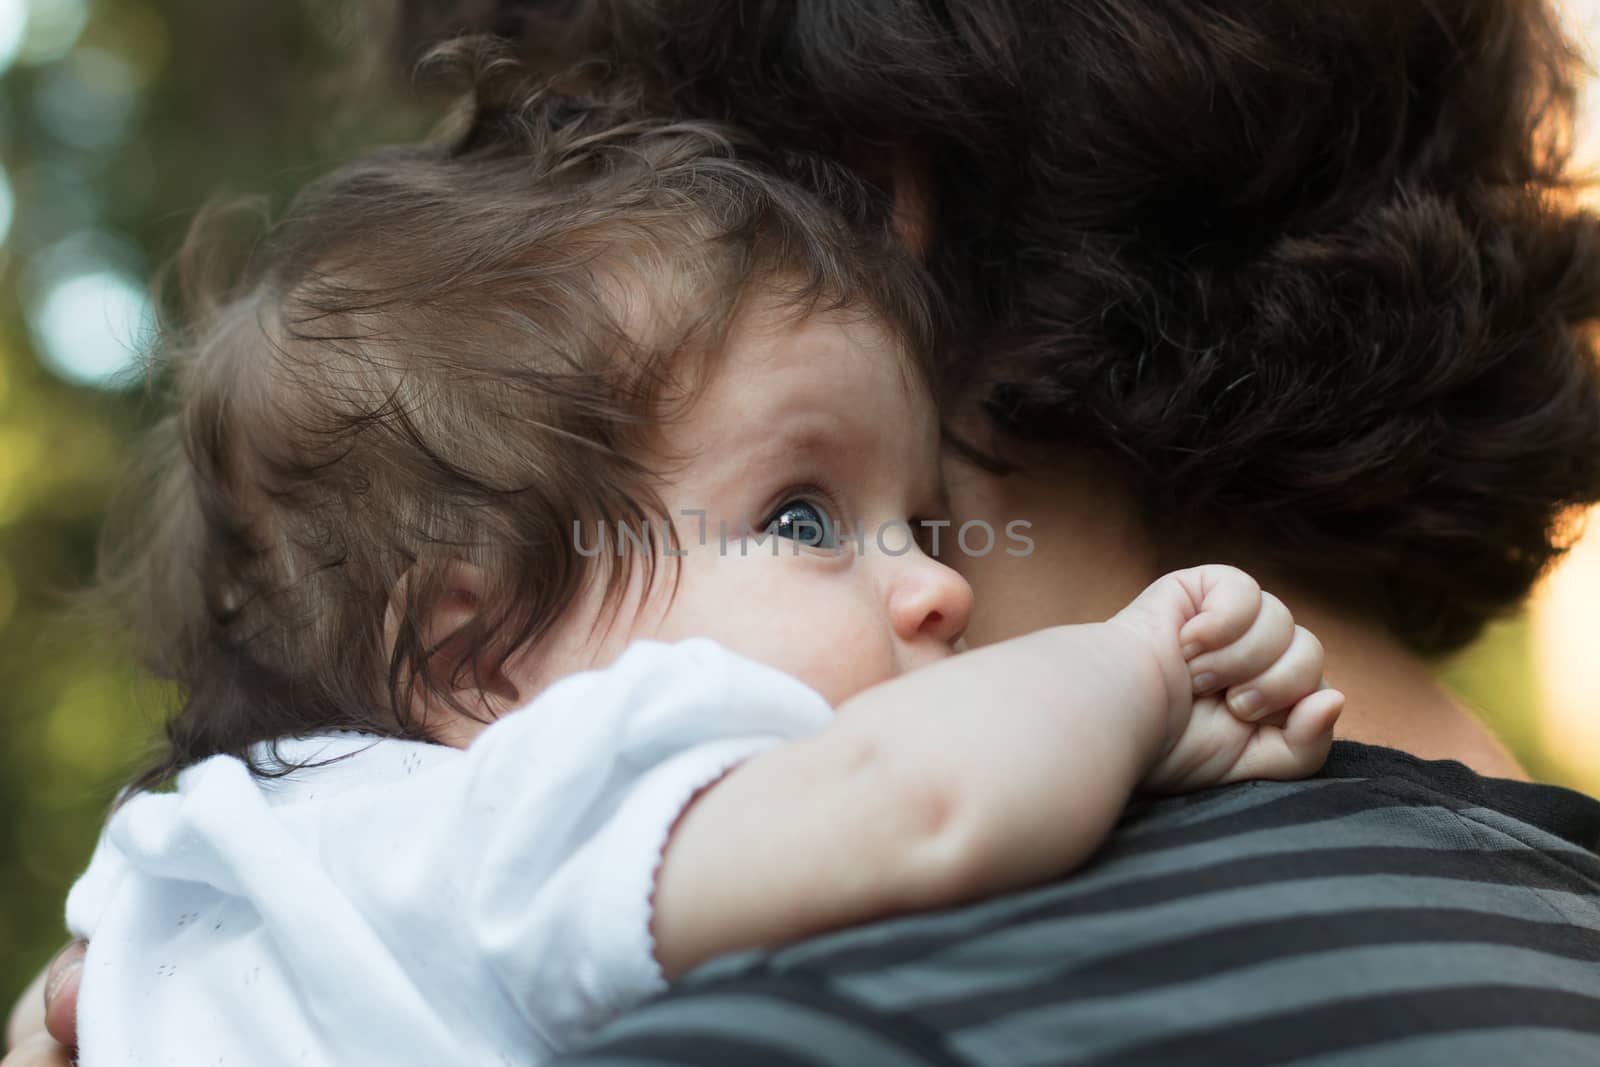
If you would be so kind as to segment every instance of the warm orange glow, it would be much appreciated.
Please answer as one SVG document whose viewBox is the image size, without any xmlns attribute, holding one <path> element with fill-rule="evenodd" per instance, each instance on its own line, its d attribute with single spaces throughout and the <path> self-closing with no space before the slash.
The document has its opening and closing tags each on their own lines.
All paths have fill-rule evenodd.
<svg viewBox="0 0 1600 1067">
<path fill-rule="evenodd" d="M 1534 601 L 1532 615 L 1535 667 L 1540 683 L 1541 730 L 1549 757 L 1591 789 L 1600 788 L 1600 536 L 1592 534 L 1574 548 Z M 1591 520 L 1590 530 L 1600 529 L 1600 514 Z"/>
<path fill-rule="evenodd" d="M 1539 709 L 1544 747 L 1552 761 L 1562 766 L 1575 781 L 1593 791 L 1600 791 L 1600 511 L 1590 515 L 1589 532 L 1553 574 L 1532 603 L 1533 656 L 1540 685 Z M 1575 157 L 1583 169 L 1600 172 L 1600 82 L 1592 78 L 1583 98 Z M 1587 48 L 1591 64 L 1600 65 L 1600 0 L 1566 0 L 1558 5 L 1572 32 Z M 1589 198 L 1600 204 L 1600 193 L 1591 191 Z"/>
</svg>

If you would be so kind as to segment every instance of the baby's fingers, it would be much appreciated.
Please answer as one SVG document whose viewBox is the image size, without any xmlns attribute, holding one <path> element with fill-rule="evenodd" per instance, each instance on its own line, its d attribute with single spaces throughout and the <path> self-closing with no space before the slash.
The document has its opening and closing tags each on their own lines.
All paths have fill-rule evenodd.
<svg viewBox="0 0 1600 1067">
<path fill-rule="evenodd" d="M 1228 645 L 1238 640 L 1250 630 L 1261 610 L 1263 594 L 1257 582 L 1243 571 L 1225 565 L 1208 565 L 1178 574 L 1179 581 L 1196 603 L 1195 613 L 1178 631 L 1183 656 L 1187 660 Z"/>
<path fill-rule="evenodd" d="M 1332 743 L 1334 727 L 1344 707 L 1344 693 L 1333 689 L 1321 689 L 1294 705 L 1282 726 L 1257 726 L 1257 731 L 1226 778 L 1227 782 L 1254 779 L 1290 780 L 1310 776 L 1325 764 Z"/>
<path fill-rule="evenodd" d="M 1259 721 L 1293 706 L 1321 687 L 1325 660 L 1321 642 L 1305 627 L 1294 627 L 1290 646 L 1265 671 L 1254 678 L 1237 684 L 1226 693 L 1226 702 L 1229 709 L 1237 718 L 1247 722 Z"/>
<path fill-rule="evenodd" d="M 1280 599 L 1263 591 L 1259 596 L 1259 606 L 1248 628 L 1234 640 L 1189 660 L 1189 668 L 1196 693 L 1202 694 L 1244 683 L 1261 675 L 1274 665 L 1290 647 L 1295 635 L 1294 618 Z M 1190 622 L 1200 622 L 1203 615 Z M 1187 635 L 1180 635 L 1181 640 L 1188 640 Z"/>
</svg>

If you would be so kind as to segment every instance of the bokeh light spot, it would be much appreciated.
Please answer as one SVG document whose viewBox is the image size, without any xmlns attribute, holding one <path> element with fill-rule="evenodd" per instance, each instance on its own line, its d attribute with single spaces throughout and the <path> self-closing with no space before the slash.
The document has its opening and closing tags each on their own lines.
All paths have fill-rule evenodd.
<svg viewBox="0 0 1600 1067">
<path fill-rule="evenodd" d="M 22 45 L 28 19 L 28 8 L 26 0 L 0 0 L 0 74 L 12 65 Z"/>
<path fill-rule="evenodd" d="M 66 60 L 51 69 L 35 93 L 35 108 L 45 126 L 61 141 L 87 150 L 103 150 L 117 145 L 126 134 L 138 102 L 137 80 L 130 64 L 116 53 L 87 45 L 74 50 Z"/>
<path fill-rule="evenodd" d="M 30 495 L 25 492 L 27 475 L 39 461 L 41 451 L 39 438 L 30 428 L 18 425 L 0 426 L 0 526 L 8 524 L 21 514 Z"/>
<path fill-rule="evenodd" d="M 113 268 L 104 267 L 66 276 L 44 288 L 30 316 L 41 356 L 52 369 L 73 383 L 104 387 L 132 384 L 127 373 L 137 360 L 138 352 L 153 323 L 153 309 L 143 286 L 130 276 Z"/>
<path fill-rule="evenodd" d="M 82 673 L 67 684 L 49 715 L 45 728 L 45 740 L 49 758 L 56 767 L 90 774 L 102 780 L 130 767 L 130 754 L 137 754 L 137 738 L 144 725 L 139 715 L 127 714 L 114 721 L 108 719 L 104 710 L 116 707 L 129 711 L 138 701 L 130 699 L 130 679 L 119 663 L 98 669 L 86 664 Z"/>
<path fill-rule="evenodd" d="M 27 15 L 19 55 L 23 61 L 34 64 L 44 64 L 56 61 L 71 51 L 85 28 L 89 14 L 87 0 L 25 0 Z"/>
</svg>

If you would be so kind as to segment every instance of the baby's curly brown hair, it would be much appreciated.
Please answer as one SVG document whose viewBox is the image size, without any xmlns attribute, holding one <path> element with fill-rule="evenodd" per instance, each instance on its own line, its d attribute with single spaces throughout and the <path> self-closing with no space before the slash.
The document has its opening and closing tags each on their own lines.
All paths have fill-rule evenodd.
<svg viewBox="0 0 1600 1067">
<path fill-rule="evenodd" d="M 1600 499 L 1600 394 L 1592 329 L 1600 310 L 1600 223 L 1579 201 L 1569 162 L 1578 63 L 1548 4 L 1537 0 L 1119 0 L 1107 2 L 1001 0 L 405 0 L 398 25 L 411 43 L 464 28 L 488 28 L 519 41 L 524 55 L 553 69 L 589 57 L 603 76 L 641 79 L 650 106 L 669 113 L 733 120 L 769 144 L 812 150 L 884 182 L 890 157 L 923 161 L 936 205 L 930 265 L 962 325 L 963 378 L 1002 428 L 1021 438 L 1093 451 L 1127 483 L 1154 530 L 1218 530 L 1222 547 L 1377 617 L 1421 653 L 1453 651 L 1518 602 L 1572 536 L 1572 510 Z"/>
<path fill-rule="evenodd" d="M 474 99 L 458 129 L 434 143 L 377 151 L 309 185 L 258 242 L 241 271 L 228 268 L 229 214 L 202 217 L 177 265 L 181 306 L 154 356 L 172 391 L 172 414 L 153 431 L 147 470 L 109 524 L 102 585 L 126 613 L 145 664 L 178 684 L 182 699 L 163 755 L 134 784 L 145 788 L 210 755 L 233 754 L 267 773 L 253 746 L 283 737 L 336 730 L 429 739 L 413 698 L 419 688 L 471 715 L 484 713 L 457 698 L 546 631 L 592 579 L 619 596 L 632 569 L 582 551 L 574 527 L 605 522 L 655 530 L 668 523 L 653 488 L 676 459 L 658 454 L 656 430 L 697 397 L 740 310 L 756 292 L 798 315 L 829 308 L 873 316 L 899 344 L 910 376 L 929 374 L 938 321 L 923 270 L 874 219 L 873 193 L 841 171 L 804 160 L 805 183 L 789 179 L 786 165 L 713 122 L 642 119 L 603 100 L 564 96 L 533 83 L 494 49 L 463 46 L 450 61 L 474 79 Z M 445 657 L 427 622 L 460 562 L 483 576 L 472 619 Z"/>
</svg>

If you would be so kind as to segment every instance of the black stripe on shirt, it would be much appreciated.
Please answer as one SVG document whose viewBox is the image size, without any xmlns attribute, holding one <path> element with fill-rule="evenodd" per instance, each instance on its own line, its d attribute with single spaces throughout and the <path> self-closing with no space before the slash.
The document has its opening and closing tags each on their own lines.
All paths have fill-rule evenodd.
<svg viewBox="0 0 1600 1067">
<path fill-rule="evenodd" d="M 919 1000 L 910 1014 L 938 1019 L 940 1027 L 956 1029 L 994 1019 L 1004 1014 L 1042 1008 L 1062 999 L 1100 998 L 1130 995 L 1281 960 L 1339 950 L 1396 945 L 1480 944 L 1505 947 L 1586 962 L 1600 962 L 1600 930 L 1559 923 L 1542 923 L 1459 909 L 1398 908 L 1291 917 L 1222 927 L 1096 958 L 1086 965 L 1033 975 L 1024 987 L 1007 986 L 1003 969 L 996 969 L 996 991 L 941 1000 Z"/>
<path fill-rule="evenodd" d="M 1122 881 L 1088 892 L 1075 891 L 1071 879 L 1045 889 L 1028 891 L 1038 902 L 1026 908 L 998 910 L 993 918 L 962 929 L 962 937 L 969 939 L 1032 922 L 1139 909 L 1203 894 L 1324 878 L 1352 878 L 1377 875 L 1424 877 L 1532 889 L 1542 888 L 1593 896 L 1600 887 L 1561 862 L 1529 848 L 1494 852 L 1492 862 L 1483 851 L 1364 846 L 1269 853 Z M 951 945 L 950 932 L 912 920 L 894 925 L 894 937 L 858 941 L 848 940 L 835 951 L 820 956 L 808 949 L 801 967 L 841 975 L 863 970 L 878 970 L 920 960 Z M 773 955 L 774 970 L 783 971 L 786 955 L 782 951 Z"/>
<path fill-rule="evenodd" d="M 1311 830 L 1316 824 L 1375 810 L 1417 807 L 1419 800 L 1372 788 L 1371 783 L 1358 781 L 1319 784 L 1311 788 L 1270 783 L 1248 783 L 1223 789 L 1272 788 L 1285 790 L 1282 796 L 1235 812 L 1225 807 L 1212 817 L 1194 817 L 1198 814 L 1172 808 L 1173 800 L 1156 801 L 1149 809 L 1133 809 L 1129 818 L 1119 827 L 1137 831 L 1128 837 L 1114 836 L 1098 860 L 1111 860 L 1174 847 L 1187 847 L 1275 829 L 1301 827 Z M 1167 821 L 1171 825 L 1145 826 L 1145 822 Z"/>
<path fill-rule="evenodd" d="M 603 1041 L 589 1050 L 564 1057 L 559 1061 L 565 1067 L 593 1067 L 618 1061 L 655 1067 L 659 1065 L 679 1065 L 685 1067 L 837 1067 L 841 1061 L 831 1057 L 828 1049 L 818 1047 L 816 1057 L 798 1058 L 772 1043 L 763 1041 L 758 1033 L 736 1038 L 725 1031 L 695 1031 L 675 1029 L 668 1031 L 641 1031 L 610 1041 Z"/>
<path fill-rule="evenodd" d="M 1230 1067 L 1266 1067 L 1357 1048 L 1370 1049 L 1375 1058 L 1382 1045 L 1423 1035 L 1494 1030 L 1514 1027 L 1569 1031 L 1600 1038 L 1600 998 L 1560 991 L 1512 986 L 1483 985 L 1344 999 L 1220 1027 L 1187 1031 L 1144 1044 L 1128 1044 L 1085 1064 L 1113 1067 L 1167 1067 L 1178 1062 L 1187 1065 L 1215 1064 Z"/>
<path fill-rule="evenodd" d="M 686 995 L 668 994 L 599 1033 L 588 1050 L 560 1060 L 563 1065 L 588 1067 L 608 1059 L 632 1057 L 715 1067 L 725 1064 L 810 1065 L 814 1056 L 827 1067 L 913 1063 L 921 1067 L 966 1067 L 965 1061 L 950 1054 L 941 1035 L 908 1019 L 892 1018 L 804 981 L 802 976 L 778 977 L 746 975 L 722 988 L 723 983 L 709 983 Z M 776 1027 L 783 1031 L 784 1040 L 762 1045 L 760 1036 Z"/>
</svg>

